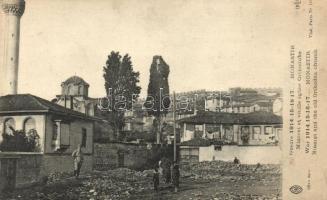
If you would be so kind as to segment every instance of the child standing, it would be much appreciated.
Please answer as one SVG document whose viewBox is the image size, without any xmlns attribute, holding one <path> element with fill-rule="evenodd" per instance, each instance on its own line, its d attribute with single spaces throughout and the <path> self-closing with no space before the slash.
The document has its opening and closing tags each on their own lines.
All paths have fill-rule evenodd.
<svg viewBox="0 0 327 200">
<path fill-rule="evenodd" d="M 153 175 L 153 179 L 154 189 L 156 191 L 158 191 L 159 181 L 159 176 L 158 167 L 157 166 L 153 169 L 155 170 Z"/>
</svg>

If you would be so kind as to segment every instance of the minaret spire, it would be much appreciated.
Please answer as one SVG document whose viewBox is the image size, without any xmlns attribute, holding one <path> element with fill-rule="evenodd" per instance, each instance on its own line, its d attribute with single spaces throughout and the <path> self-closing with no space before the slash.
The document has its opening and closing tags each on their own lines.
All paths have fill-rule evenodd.
<svg viewBox="0 0 327 200">
<path fill-rule="evenodd" d="M 3 22 L 3 27 L 1 27 L 3 30 L 3 38 L 4 38 L 2 46 L 0 48 L 2 56 L 0 62 L 1 71 L 2 73 L 0 79 L 1 80 L 0 85 L 0 95 L 13 94 L 17 94 L 18 71 L 19 57 L 19 48 L 20 26 L 20 19 L 24 12 L 25 8 L 25 0 L 0 0 L 0 6 L 1 6 L 0 10 Z"/>
</svg>

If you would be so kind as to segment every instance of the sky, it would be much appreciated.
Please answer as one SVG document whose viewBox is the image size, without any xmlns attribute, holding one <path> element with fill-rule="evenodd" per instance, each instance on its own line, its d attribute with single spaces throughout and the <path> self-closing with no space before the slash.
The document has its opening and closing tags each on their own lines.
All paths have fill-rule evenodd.
<svg viewBox="0 0 327 200">
<path fill-rule="evenodd" d="M 103 70 L 107 57 L 111 51 L 118 51 L 122 54 L 128 53 L 131 57 L 135 71 L 140 71 L 140 85 L 142 89 L 141 96 L 145 96 L 149 79 L 149 70 L 153 55 L 161 55 L 170 67 L 170 73 L 169 77 L 170 91 L 180 92 L 200 89 L 213 90 L 226 90 L 230 87 L 281 87 L 285 79 L 283 72 L 287 67 L 286 62 L 280 58 L 282 54 L 288 56 L 289 46 L 284 43 L 289 39 L 284 35 L 289 28 L 284 19 L 288 17 L 287 12 L 283 10 L 283 1 L 266 1 L 261 4 L 259 0 L 239 1 L 223 0 L 219 1 L 201 0 L 192 0 L 188 1 L 180 0 L 173 1 L 99 0 L 95 1 L 73 0 L 34 0 L 26 2 L 25 12 L 21 19 L 20 54 L 18 93 L 30 93 L 50 100 L 62 91 L 59 84 L 71 76 L 76 75 L 81 77 L 90 84 L 89 93 L 90 97 L 100 97 L 105 96 Z"/>
</svg>

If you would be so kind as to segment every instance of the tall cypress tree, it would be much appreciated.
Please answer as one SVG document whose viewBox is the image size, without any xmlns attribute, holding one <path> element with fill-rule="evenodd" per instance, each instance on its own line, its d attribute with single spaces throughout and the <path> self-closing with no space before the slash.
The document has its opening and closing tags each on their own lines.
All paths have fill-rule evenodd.
<svg viewBox="0 0 327 200">
<path fill-rule="evenodd" d="M 157 137 L 157 143 L 160 143 L 161 133 L 161 119 L 163 115 L 167 114 L 170 104 L 169 93 L 169 89 L 168 78 L 170 70 L 169 69 L 169 65 L 163 60 L 162 56 L 157 55 L 153 56 L 153 60 L 150 69 L 150 76 L 148 88 L 148 94 L 145 105 L 148 111 L 148 114 L 154 116 L 155 118 L 154 124 Z"/>
</svg>

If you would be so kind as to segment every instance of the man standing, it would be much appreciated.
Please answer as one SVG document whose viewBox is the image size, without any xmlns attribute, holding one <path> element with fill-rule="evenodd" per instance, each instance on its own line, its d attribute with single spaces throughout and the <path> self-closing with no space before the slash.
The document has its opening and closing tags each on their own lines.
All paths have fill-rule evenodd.
<svg viewBox="0 0 327 200">
<path fill-rule="evenodd" d="M 154 189 L 157 193 L 159 189 L 159 176 L 158 167 L 156 166 L 155 165 L 153 177 L 153 178 Z"/>
<path fill-rule="evenodd" d="M 78 145 L 77 149 L 72 153 L 72 156 L 74 160 L 74 175 L 77 179 L 78 178 L 82 164 L 84 159 L 83 157 L 83 153 L 81 149 L 81 145 Z"/>
<path fill-rule="evenodd" d="M 179 166 L 177 162 L 175 161 L 173 165 L 172 172 L 172 180 L 174 188 L 174 191 L 177 192 L 178 192 L 179 184 L 179 179 L 180 175 Z"/>
<path fill-rule="evenodd" d="M 161 160 L 160 167 L 162 168 L 162 172 L 165 182 L 166 183 L 170 183 L 171 179 L 171 169 L 170 171 L 171 166 L 171 162 L 168 158 L 164 157 Z"/>
</svg>

